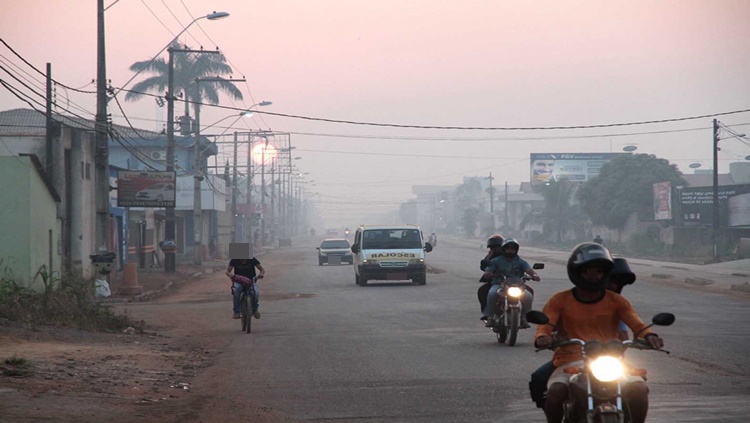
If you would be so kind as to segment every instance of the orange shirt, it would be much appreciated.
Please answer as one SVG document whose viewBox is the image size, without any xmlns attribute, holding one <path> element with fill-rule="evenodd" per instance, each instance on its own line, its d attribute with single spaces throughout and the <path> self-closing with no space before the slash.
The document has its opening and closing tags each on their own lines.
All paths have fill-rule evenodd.
<svg viewBox="0 0 750 423">
<path fill-rule="evenodd" d="M 583 303 L 575 298 L 572 290 L 559 292 L 552 296 L 544 307 L 543 311 L 549 318 L 550 323 L 560 328 L 564 328 L 564 333 L 570 338 L 576 338 L 586 341 L 595 339 L 604 342 L 615 339 L 619 339 L 619 322 L 623 321 L 635 334 L 647 326 L 639 317 L 630 303 L 623 296 L 607 290 L 602 299 L 594 303 Z M 580 346 L 576 345 L 557 348 L 554 354 L 553 361 L 555 366 L 582 359 Z M 534 338 L 552 334 L 553 328 L 549 325 L 538 325 Z M 639 338 L 651 333 L 650 329 L 640 333 Z"/>
</svg>

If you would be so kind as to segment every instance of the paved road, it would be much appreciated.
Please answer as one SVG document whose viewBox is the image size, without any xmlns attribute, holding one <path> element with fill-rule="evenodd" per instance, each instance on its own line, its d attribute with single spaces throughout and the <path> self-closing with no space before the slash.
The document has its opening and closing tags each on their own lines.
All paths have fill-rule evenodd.
<svg viewBox="0 0 750 423">
<path fill-rule="evenodd" d="M 551 356 L 550 352 L 533 353 L 531 330 L 521 332 L 516 348 L 497 344 L 493 334 L 481 325 L 476 294 L 479 261 L 484 251 L 476 242 L 442 239 L 436 249 L 428 255 L 428 263 L 446 272 L 428 275 L 427 285 L 371 283 L 368 287 L 355 286 L 352 266 L 318 266 L 312 241 L 295 242 L 295 248 L 268 253 L 263 259 L 271 276 L 260 297 L 263 316 L 250 335 L 240 334 L 238 322 L 229 319 L 228 298 L 207 289 L 188 298 L 180 297 L 168 306 L 195 319 L 195 329 L 213 327 L 213 344 L 222 348 L 214 367 L 207 369 L 194 385 L 194 392 L 206 405 L 196 421 L 209 421 L 218 404 L 243 403 L 247 397 L 254 406 L 236 411 L 245 417 L 263 408 L 295 421 L 378 422 L 495 422 L 499 421 L 544 422 L 543 413 L 534 407 L 527 394 L 528 375 Z M 675 326 L 659 329 L 672 355 L 637 351 L 628 357 L 637 365 L 648 368 L 652 393 L 650 422 L 745 422 L 750 414 L 750 387 L 747 355 L 750 333 L 747 297 L 681 287 L 650 276 L 657 273 L 653 264 L 634 264 L 634 270 L 643 277 L 625 292 L 645 319 L 659 311 L 671 311 L 679 317 Z M 547 265 L 537 289 L 535 308 L 540 308 L 552 293 L 569 287 L 558 253 L 522 248 L 522 255 L 530 261 L 544 261 Z"/>
</svg>

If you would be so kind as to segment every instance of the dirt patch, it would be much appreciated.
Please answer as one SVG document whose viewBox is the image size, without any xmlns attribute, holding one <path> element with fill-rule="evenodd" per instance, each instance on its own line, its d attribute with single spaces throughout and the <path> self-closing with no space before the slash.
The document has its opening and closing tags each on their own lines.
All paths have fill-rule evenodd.
<svg viewBox="0 0 750 423">
<path fill-rule="evenodd" d="M 176 401 L 186 395 L 190 387 L 189 382 L 207 363 L 206 355 L 201 346 L 186 339 L 177 340 L 154 332 L 138 332 L 132 329 L 120 334 L 94 333 L 63 328 L 45 327 L 31 328 L 6 321 L 0 329 L 0 361 L 12 357 L 26 359 L 29 374 L 23 377 L 0 376 L 0 414 L 6 422 L 30 422 L 54 416 L 54 421 L 94 421 L 99 418 L 110 422 L 141 421 L 169 421 L 166 417 L 171 415 L 170 409 L 164 414 L 143 410 L 143 405 Z M 112 405 L 133 413 L 131 417 L 108 411 Z M 105 403 L 110 407 L 100 408 Z"/>
<path fill-rule="evenodd" d="M 205 293 L 228 281 L 223 273 L 227 263 L 211 262 L 199 268 L 188 264 L 178 264 L 178 272 L 170 274 L 157 270 L 140 271 L 138 281 L 145 291 L 154 293 L 143 300 L 161 305 L 152 309 L 146 322 L 137 320 L 144 317 L 130 315 L 135 324 L 121 333 L 98 333 L 48 326 L 29 326 L 0 319 L 0 422 L 26 423 L 44 421 L 86 423 L 92 422 L 123 423 L 157 423 L 208 421 L 197 417 L 205 407 L 213 408 L 208 402 L 222 399 L 192 396 L 192 383 L 202 371 L 216 363 L 218 346 L 222 341 L 210 332 L 198 333 L 189 320 L 172 318 L 167 307 L 196 299 L 203 300 Z M 281 277 L 283 266 L 277 263 L 282 258 L 295 260 L 293 255 L 275 257 L 271 255 L 261 258 L 265 268 L 275 270 L 277 277 Z M 277 422 L 279 418 L 259 405 L 252 419 L 258 422 Z M 276 294 L 269 288 L 264 299 L 306 298 L 309 294 L 288 295 Z M 24 361 L 24 372 L 14 372 L 13 365 L 3 363 L 7 358 L 10 363 Z M 116 296 L 108 300 L 115 306 L 133 298 Z M 120 282 L 117 276 L 111 282 L 115 290 Z M 227 412 L 232 413 L 231 404 L 227 404 Z M 10 376 L 21 373 L 23 377 Z"/>
</svg>

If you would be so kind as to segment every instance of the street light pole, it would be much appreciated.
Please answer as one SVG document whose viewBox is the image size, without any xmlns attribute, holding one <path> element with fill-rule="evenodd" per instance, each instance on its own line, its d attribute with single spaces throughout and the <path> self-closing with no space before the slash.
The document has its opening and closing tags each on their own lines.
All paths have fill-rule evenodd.
<svg viewBox="0 0 750 423">
<path fill-rule="evenodd" d="M 167 139 L 166 170 L 174 173 L 175 165 L 174 114 L 174 102 L 175 98 L 174 93 L 174 52 L 187 52 L 206 53 L 202 50 L 176 49 L 172 48 L 171 41 L 167 48 L 168 52 L 168 82 L 166 100 L 167 98 L 167 123 L 166 127 Z M 175 222 L 175 210 L 174 203 L 171 207 L 167 207 L 165 211 L 165 239 L 174 242 L 176 237 Z M 175 251 L 171 250 L 165 251 L 164 266 L 165 273 L 173 273 L 176 269 L 176 260 Z M 211 20 L 220 19 L 228 16 L 229 14 L 225 12 L 216 12 L 202 17 L 197 18 L 187 25 L 184 29 L 178 36 L 194 23 L 203 18 Z"/>
</svg>

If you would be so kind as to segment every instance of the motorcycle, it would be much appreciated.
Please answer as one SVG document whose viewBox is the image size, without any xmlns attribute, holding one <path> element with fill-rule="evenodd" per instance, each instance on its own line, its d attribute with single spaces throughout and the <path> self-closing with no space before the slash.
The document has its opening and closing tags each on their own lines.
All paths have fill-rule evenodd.
<svg viewBox="0 0 750 423">
<path fill-rule="evenodd" d="M 495 305 L 495 313 L 492 319 L 492 324 L 490 327 L 496 335 L 498 343 L 507 343 L 508 346 L 515 346 L 522 316 L 524 312 L 521 299 L 524 294 L 525 289 L 531 289 L 526 287 L 526 282 L 532 280 L 530 276 L 525 275 L 522 277 L 504 277 L 501 288 L 503 295 L 498 294 Z M 534 263 L 532 268 L 536 270 L 544 269 L 544 263 Z"/>
<path fill-rule="evenodd" d="M 624 352 L 630 348 L 646 350 L 653 350 L 645 340 L 637 337 L 642 331 L 655 325 L 668 326 L 675 322 L 675 316 L 670 313 L 659 313 L 654 316 L 651 324 L 633 336 L 634 340 L 613 340 L 603 343 L 596 340 L 567 339 L 553 344 L 549 349 L 570 345 L 580 345 L 585 365 L 581 367 L 568 367 L 564 369 L 565 373 L 572 374 L 570 381 L 570 393 L 563 406 L 565 423 L 629 423 L 630 419 L 623 406 L 622 383 L 628 375 L 646 377 L 646 369 L 630 368 L 624 363 Z M 551 324 L 544 313 L 537 311 L 531 311 L 526 314 L 528 322 L 536 324 Z M 657 350 L 668 354 L 667 350 Z M 537 353 L 543 349 L 536 349 Z"/>
</svg>

